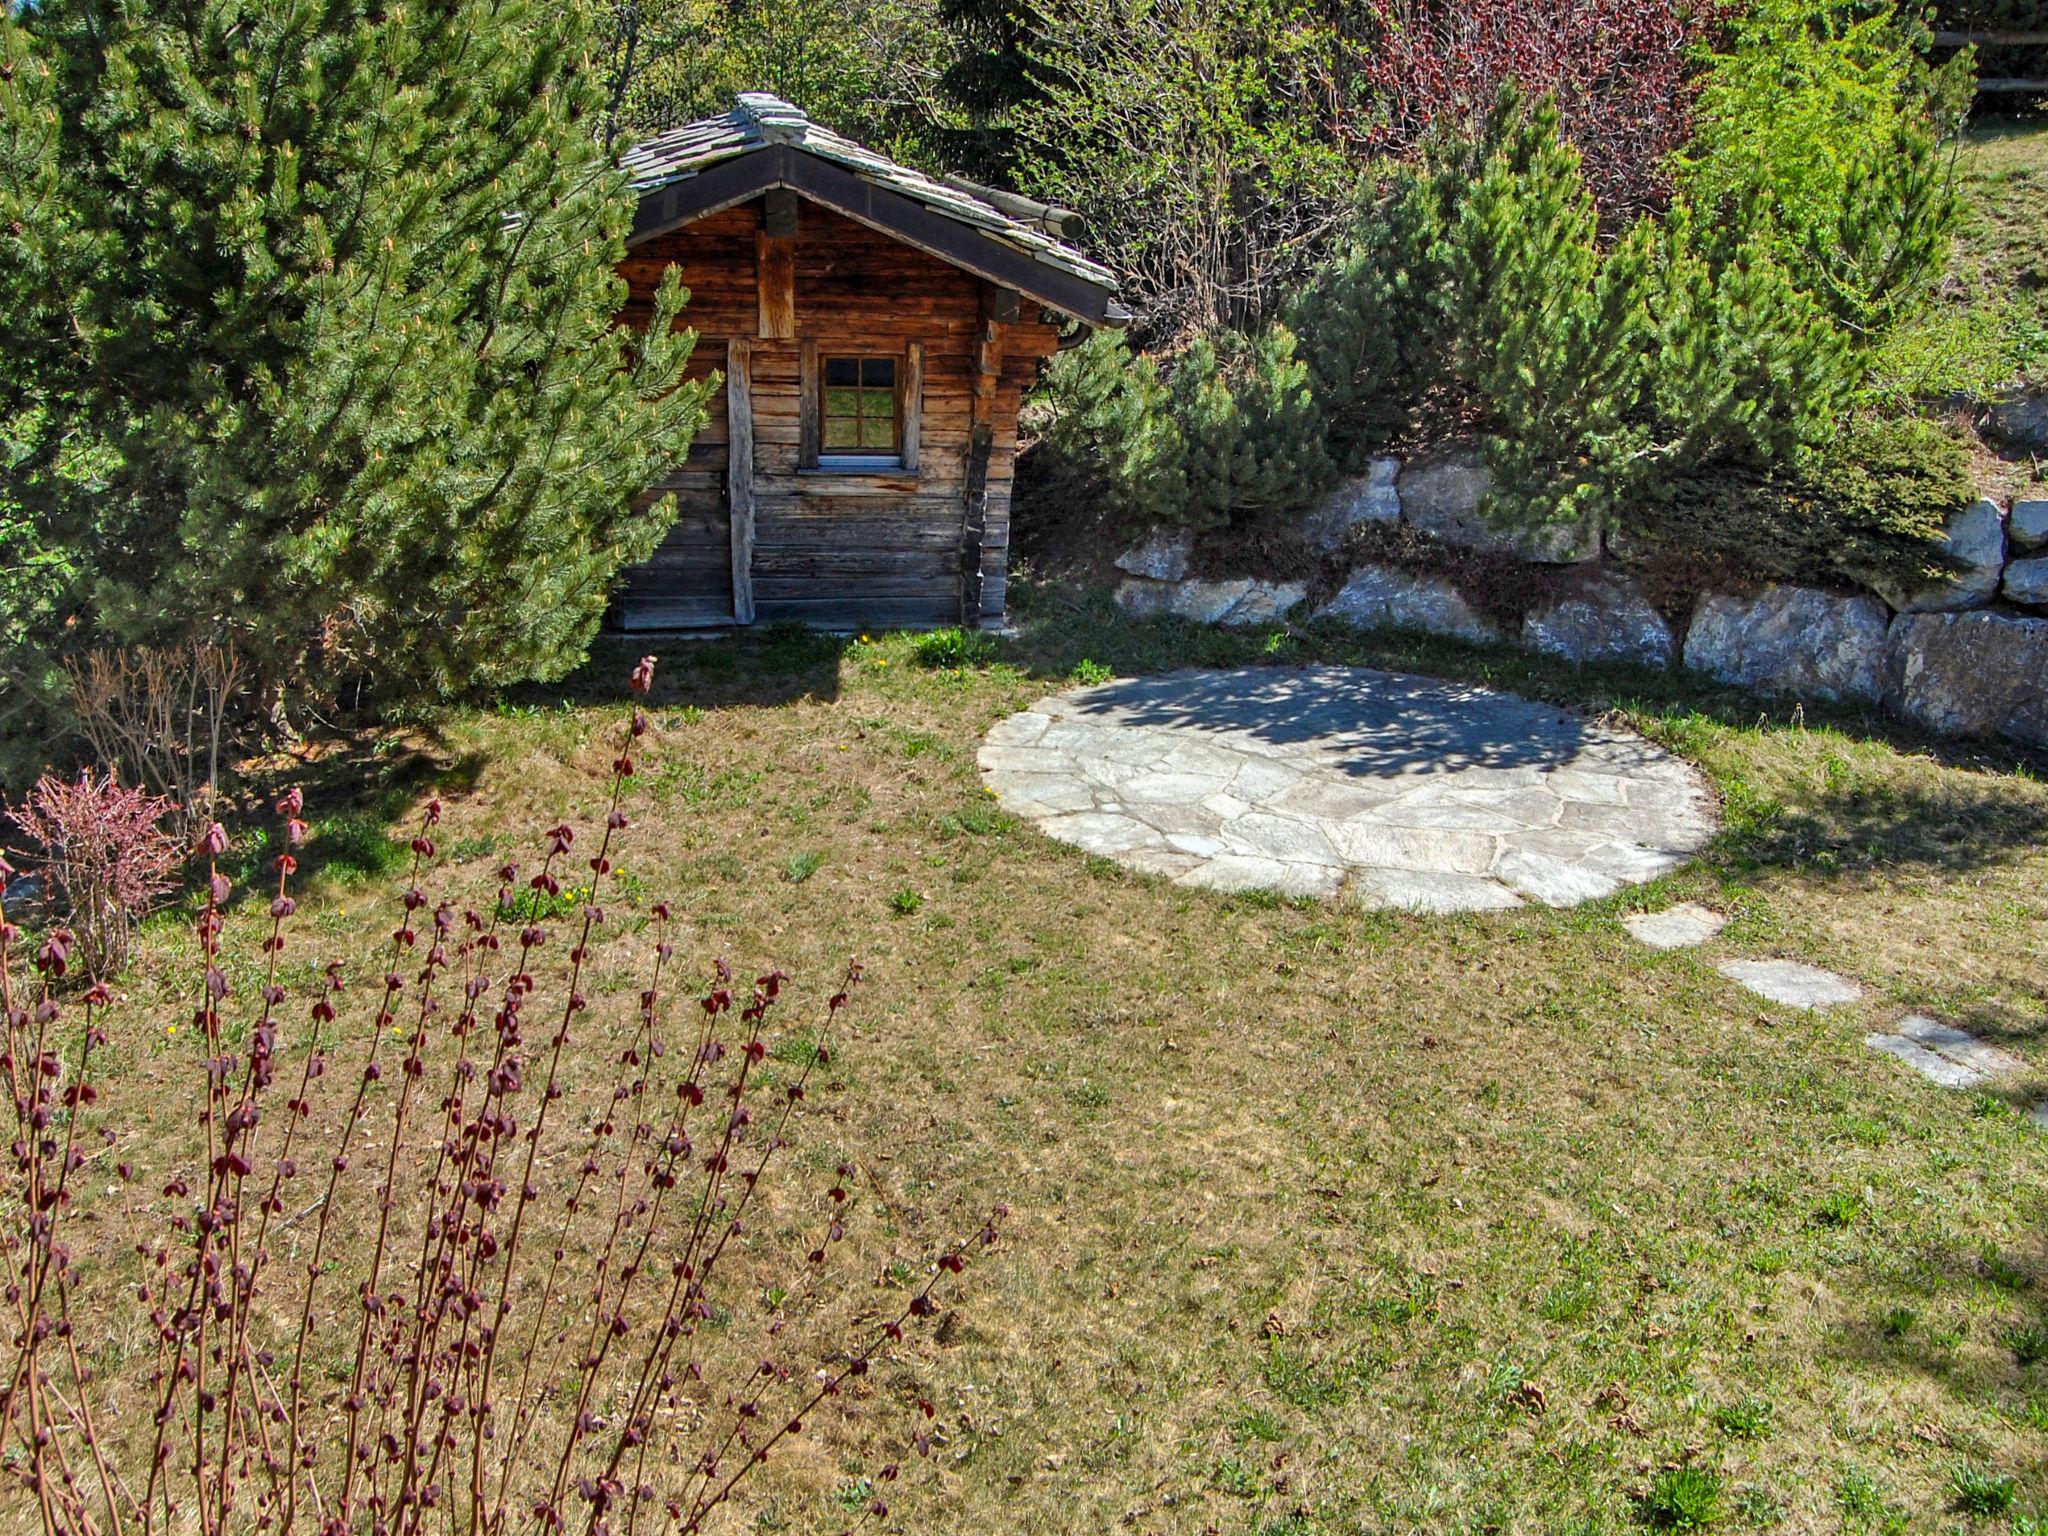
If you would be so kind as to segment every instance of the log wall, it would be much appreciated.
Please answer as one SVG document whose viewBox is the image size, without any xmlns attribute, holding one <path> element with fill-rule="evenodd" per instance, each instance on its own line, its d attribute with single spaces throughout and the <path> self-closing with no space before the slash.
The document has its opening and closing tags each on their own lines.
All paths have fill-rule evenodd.
<svg viewBox="0 0 2048 1536">
<path fill-rule="evenodd" d="M 773 193 L 752 203 L 710 215 L 634 246 L 620 269 L 632 291 L 626 319 L 644 326 L 665 268 L 675 264 L 690 295 L 682 320 L 699 334 L 690 372 L 700 378 L 744 358 L 752 419 L 751 464 L 733 470 L 727 389 L 720 392 L 687 462 L 649 493 L 675 492 L 682 511 L 655 558 L 629 574 L 614 620 L 629 629 L 725 625 L 748 612 L 759 622 L 794 621 L 835 629 L 940 625 L 998 619 L 1004 608 L 1017 419 L 1023 396 L 1058 337 L 1033 305 L 927 253 L 827 209 Z M 804 351 L 908 355 L 912 342 L 921 346 L 921 397 L 915 469 L 843 474 L 802 469 Z M 751 555 L 734 542 L 735 509 L 751 490 Z"/>
</svg>

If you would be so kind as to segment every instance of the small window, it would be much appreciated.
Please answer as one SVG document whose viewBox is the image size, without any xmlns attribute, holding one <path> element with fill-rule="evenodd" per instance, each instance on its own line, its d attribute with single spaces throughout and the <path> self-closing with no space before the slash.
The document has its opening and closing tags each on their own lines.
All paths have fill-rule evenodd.
<svg viewBox="0 0 2048 1536">
<path fill-rule="evenodd" d="M 819 459 L 821 467 L 868 467 L 901 462 L 902 439 L 898 360 L 893 357 L 830 356 L 822 360 Z"/>
</svg>

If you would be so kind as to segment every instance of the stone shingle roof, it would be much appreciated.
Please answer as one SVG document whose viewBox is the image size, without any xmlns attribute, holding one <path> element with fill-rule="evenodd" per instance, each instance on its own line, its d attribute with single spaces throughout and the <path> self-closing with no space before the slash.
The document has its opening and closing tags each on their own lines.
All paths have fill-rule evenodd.
<svg viewBox="0 0 2048 1536">
<path fill-rule="evenodd" d="M 1038 228 L 961 189 L 888 159 L 811 121 L 801 109 L 767 93 L 744 93 L 729 113 L 680 126 L 629 147 L 620 162 L 640 196 L 691 178 L 713 166 L 777 145 L 785 145 L 833 164 L 886 191 L 911 200 L 1055 270 L 1114 294 L 1117 282 L 1110 270 Z"/>
</svg>

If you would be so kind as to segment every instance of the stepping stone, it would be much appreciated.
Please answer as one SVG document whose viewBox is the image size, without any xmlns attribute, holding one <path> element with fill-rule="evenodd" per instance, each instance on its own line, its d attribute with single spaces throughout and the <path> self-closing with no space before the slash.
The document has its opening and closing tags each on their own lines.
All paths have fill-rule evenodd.
<svg viewBox="0 0 2048 1536">
<path fill-rule="evenodd" d="M 2016 1055 L 1981 1041 L 1963 1031 L 1943 1024 L 1929 1016 L 1914 1014 L 1902 1019 L 1897 1027 L 1899 1034 L 1938 1054 L 1988 1077 L 2008 1075 L 2025 1070 L 2027 1064 Z"/>
<path fill-rule="evenodd" d="M 1853 1003 L 1863 995 L 1858 983 L 1817 967 L 1793 961 L 1729 960 L 1716 967 L 1721 974 L 1766 999 L 1787 1006 L 1811 1010 Z"/>
<path fill-rule="evenodd" d="M 1698 946 L 1717 936 L 1727 922 L 1725 917 L 1699 904 L 1687 902 L 1659 912 L 1633 914 L 1623 919 L 1623 925 L 1632 936 L 1653 949 L 1668 950 Z"/>
<path fill-rule="evenodd" d="M 1865 1037 L 1866 1044 L 1907 1064 L 1938 1085 L 1951 1088 L 1972 1088 L 1985 1081 L 1985 1075 L 1970 1067 L 1943 1056 L 1902 1034 L 1872 1034 Z"/>
<path fill-rule="evenodd" d="M 1895 1033 L 1867 1035 L 1865 1043 L 1908 1064 L 1939 1085 L 1952 1088 L 1974 1088 L 1994 1078 L 2023 1071 L 2027 1064 L 2020 1058 L 1928 1016 L 1915 1014 L 1901 1020 Z M 2048 1129 L 2048 1103 L 2043 1103 L 2029 1118 Z"/>
</svg>

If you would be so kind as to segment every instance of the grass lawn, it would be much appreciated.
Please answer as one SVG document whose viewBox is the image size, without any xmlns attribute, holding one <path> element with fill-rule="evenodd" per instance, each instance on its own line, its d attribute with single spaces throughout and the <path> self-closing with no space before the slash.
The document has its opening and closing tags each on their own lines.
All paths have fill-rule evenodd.
<svg viewBox="0 0 2048 1536">
<path fill-rule="evenodd" d="M 2025 760 L 1929 746 L 1862 717 L 1820 718 L 1656 674 L 1584 673 L 1435 642 L 1206 632 L 1122 622 L 1107 605 L 1025 585 L 1022 635 L 964 670 L 920 667 L 909 636 L 846 643 L 796 633 L 663 647 L 651 733 L 564 1124 L 597 1112 L 641 981 L 647 907 L 680 904 L 679 956 L 790 971 L 806 1018 L 853 952 L 869 967 L 829 1085 L 813 1094 L 783 1178 L 797 1188 L 844 1155 L 862 1165 L 843 1274 L 865 1295 L 1003 1200 L 1014 1210 L 999 1250 L 968 1273 L 956 1318 L 902 1350 L 891 1381 L 930 1393 L 948 1427 L 888 1523 L 916 1532 L 1615 1532 L 1710 1518 L 1730 1531 L 2005 1531 L 2048 1500 L 2048 1343 L 2042 1194 L 2048 1142 L 2020 1113 L 2048 1083 L 2048 790 Z M 1708 857 L 1675 876 L 1592 906 L 1439 919 L 1186 891 L 1091 859 L 1020 826 L 977 783 L 973 752 L 989 724 L 1060 685 L 1083 659 L 1126 673 L 1263 659 L 1358 661 L 1479 679 L 1623 719 L 1700 763 L 1723 797 L 1727 831 Z M 498 859 L 531 859 L 547 825 L 597 812 L 623 711 L 623 650 L 576 683 L 488 711 L 453 711 L 311 767 L 309 869 L 292 976 L 303 985 L 332 953 L 373 968 L 412 811 L 430 791 L 448 802 L 439 887 L 486 894 Z M 188 1151 L 193 1066 L 183 927 L 156 923 L 133 973 L 109 1100 L 129 1107 L 139 1205 Z M 734 1529 L 835 1531 L 908 1430 L 904 1414 L 851 1403 L 749 1491 Z M 1908 1007 L 1936 1012 L 2036 1062 L 2042 1076 L 1990 1097 L 1938 1090 L 1861 1043 Z M 1734 954 L 1817 960 L 1869 984 L 1863 1004 L 1819 1016 L 1777 1010 L 1718 977 L 1711 962 Z M 1622 933 L 1619 916 L 1690 897 L 1733 915 L 1706 951 L 1653 954 Z M 100 1212 L 86 1259 L 106 1284 L 124 1274 L 125 1220 Z M 89 1345 L 116 1381 L 139 1367 L 113 1322 Z M 231 947 L 254 963 L 256 905 L 233 918 Z"/>
</svg>

